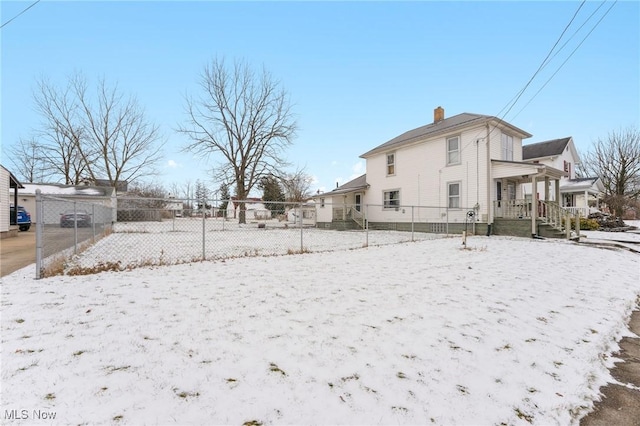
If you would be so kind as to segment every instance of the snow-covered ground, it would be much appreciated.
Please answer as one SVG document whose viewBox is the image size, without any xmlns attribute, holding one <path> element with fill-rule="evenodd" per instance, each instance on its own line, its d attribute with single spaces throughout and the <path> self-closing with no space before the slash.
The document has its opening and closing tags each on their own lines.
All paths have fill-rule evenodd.
<svg viewBox="0 0 640 426">
<path fill-rule="evenodd" d="M 640 264 L 638 255 L 624 250 L 608 250 L 561 241 L 492 237 L 470 237 L 464 249 L 459 236 L 350 250 L 265 257 L 247 257 L 82 276 L 61 276 L 35 281 L 32 265 L 2 279 L 2 394 L 0 415 L 4 424 L 438 424 L 524 425 L 574 424 L 589 411 L 601 385 L 613 380 L 608 371 L 618 339 L 630 333 L 625 325 L 640 296 Z M 36 418 L 43 413 L 56 416 L 54 421 Z"/>
</svg>

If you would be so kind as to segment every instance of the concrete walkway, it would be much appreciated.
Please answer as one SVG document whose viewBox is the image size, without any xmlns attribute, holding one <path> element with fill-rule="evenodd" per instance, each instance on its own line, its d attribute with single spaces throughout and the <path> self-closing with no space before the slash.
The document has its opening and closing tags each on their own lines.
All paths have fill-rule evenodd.
<svg viewBox="0 0 640 426">
<path fill-rule="evenodd" d="M 620 350 L 615 356 L 623 361 L 618 362 L 610 372 L 618 383 L 611 383 L 601 388 L 602 400 L 596 403 L 593 411 L 580 421 L 580 426 L 640 426 L 640 337 L 624 337 L 619 344 Z M 628 328 L 635 334 L 640 336 L 640 311 L 633 311 Z"/>
</svg>

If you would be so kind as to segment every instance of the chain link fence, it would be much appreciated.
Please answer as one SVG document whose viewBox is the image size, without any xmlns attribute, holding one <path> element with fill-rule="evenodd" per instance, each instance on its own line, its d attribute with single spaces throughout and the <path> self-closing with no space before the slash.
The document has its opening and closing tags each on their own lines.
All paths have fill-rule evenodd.
<svg viewBox="0 0 640 426">
<path fill-rule="evenodd" d="M 70 260 L 111 232 L 113 222 L 115 218 L 115 209 L 111 206 L 70 197 L 66 198 L 44 195 L 37 191 L 36 198 L 36 277 L 37 278 L 63 273 Z"/>
<path fill-rule="evenodd" d="M 469 218 L 469 209 L 448 209 L 436 207 L 399 206 L 392 208 L 374 205 L 263 202 L 259 200 L 185 200 L 118 197 L 117 210 L 53 197 L 43 197 L 41 217 L 45 218 L 41 228 L 41 262 L 38 268 L 41 277 L 61 273 L 72 274 L 84 274 L 109 270 L 123 270 L 143 266 L 164 265 L 250 256 L 269 256 L 311 252 L 343 250 L 435 238 L 452 233 L 477 231 L 475 218 Z M 92 219 L 87 222 L 82 221 L 84 212 Z"/>
</svg>

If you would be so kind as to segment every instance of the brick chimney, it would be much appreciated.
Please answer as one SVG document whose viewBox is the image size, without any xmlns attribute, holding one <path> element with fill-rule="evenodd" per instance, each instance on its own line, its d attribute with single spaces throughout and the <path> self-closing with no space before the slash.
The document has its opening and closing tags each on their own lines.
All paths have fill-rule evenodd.
<svg viewBox="0 0 640 426">
<path fill-rule="evenodd" d="M 443 120 L 444 120 L 444 109 L 440 106 L 439 106 L 435 109 L 434 110 L 434 123 L 437 123 Z"/>
</svg>

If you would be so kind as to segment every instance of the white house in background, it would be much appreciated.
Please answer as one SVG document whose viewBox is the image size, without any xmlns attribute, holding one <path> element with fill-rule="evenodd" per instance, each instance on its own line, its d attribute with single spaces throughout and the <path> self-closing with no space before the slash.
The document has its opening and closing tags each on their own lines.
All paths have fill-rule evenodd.
<svg viewBox="0 0 640 426">
<path fill-rule="evenodd" d="M 249 198 L 243 201 L 239 201 L 233 196 L 227 205 L 227 219 L 234 219 L 239 218 L 241 204 L 245 204 L 246 208 L 245 218 L 247 221 L 254 220 L 266 220 L 272 218 L 272 212 L 264 204 L 260 198 Z"/>
<path fill-rule="evenodd" d="M 523 161 L 522 140 L 532 137 L 529 133 L 494 116 L 466 113 L 445 118 L 444 109 L 438 106 L 434 111 L 433 122 L 406 132 L 362 154 L 361 158 L 366 159 L 366 174 L 347 183 L 330 192 L 316 195 L 318 227 L 340 228 L 346 223 L 363 227 L 365 216 L 370 228 L 401 229 L 413 221 L 426 224 L 424 230 L 438 232 L 446 221 L 447 230 L 452 226 L 461 230 L 472 212 L 476 232 L 494 232 L 491 227 L 497 218 L 530 219 L 530 235 L 537 235 L 537 218 L 549 219 L 548 214 L 559 214 L 558 209 L 536 209 L 539 199 L 535 193 L 527 202 L 522 184 L 543 182 L 546 193 L 552 184 L 569 174 L 563 170 L 548 164 Z"/>
<path fill-rule="evenodd" d="M 287 222 L 295 224 L 312 225 L 316 223 L 316 210 L 315 203 L 312 199 L 300 204 L 296 205 L 287 209 L 286 214 Z"/>
<path fill-rule="evenodd" d="M 523 160 L 535 163 L 545 164 L 555 168 L 564 170 L 568 175 L 560 180 L 559 185 L 560 199 L 555 199 L 555 190 L 549 194 L 549 201 L 560 201 L 560 205 L 572 211 L 579 211 L 583 218 L 598 208 L 600 196 L 604 193 L 604 187 L 599 177 L 576 178 L 576 165 L 580 164 L 580 158 L 573 141 L 572 137 L 558 139 L 523 145 Z M 537 193 L 544 199 L 545 195 L 543 186 L 538 184 Z M 524 189 L 530 198 L 532 192 L 531 184 L 526 184 Z"/>
<path fill-rule="evenodd" d="M 93 204 L 112 208 L 112 218 L 103 218 L 101 220 L 116 221 L 117 200 L 115 188 L 100 186 L 100 187 L 81 185 L 77 186 L 72 185 L 29 183 L 23 185 L 23 188 L 18 189 L 18 198 L 19 204 L 25 207 L 27 211 L 31 213 L 32 222 L 37 223 L 39 219 L 36 207 L 36 191 L 40 190 L 43 195 L 49 196 L 45 202 L 46 222 L 57 222 L 61 213 L 73 207 L 73 202 L 76 202 L 77 209 L 91 210 L 88 208 Z"/>
<path fill-rule="evenodd" d="M 10 226 L 10 205 L 22 205 L 18 203 L 18 189 L 23 187 L 22 185 L 18 180 L 10 171 L 3 166 L 0 165 L 0 187 L 5 189 L 0 190 L 0 234 L 2 237 L 16 234 L 18 229 L 17 225 Z M 11 230 L 15 228 L 15 232 Z"/>
</svg>

